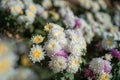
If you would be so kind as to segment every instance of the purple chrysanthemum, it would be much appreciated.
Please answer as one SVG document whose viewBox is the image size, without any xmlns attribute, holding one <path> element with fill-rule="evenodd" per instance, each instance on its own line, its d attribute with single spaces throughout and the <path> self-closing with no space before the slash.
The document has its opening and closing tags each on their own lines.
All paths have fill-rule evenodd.
<svg viewBox="0 0 120 80">
<path fill-rule="evenodd" d="M 117 58 L 119 61 L 120 59 L 120 51 L 116 50 L 118 49 L 114 49 L 109 52 L 112 56 L 113 56 Z"/>
<path fill-rule="evenodd" d="M 78 29 L 79 28 L 81 27 L 81 23 L 79 18 L 75 18 L 75 25 Z"/>
<path fill-rule="evenodd" d="M 64 50 L 60 50 L 60 51 L 55 53 L 53 56 L 62 56 L 67 59 L 68 57 L 68 56 Z"/>
<path fill-rule="evenodd" d="M 95 74 L 88 68 L 90 67 L 88 67 L 83 70 L 85 78 L 86 77 L 87 78 L 94 79 L 95 78 Z"/>
</svg>

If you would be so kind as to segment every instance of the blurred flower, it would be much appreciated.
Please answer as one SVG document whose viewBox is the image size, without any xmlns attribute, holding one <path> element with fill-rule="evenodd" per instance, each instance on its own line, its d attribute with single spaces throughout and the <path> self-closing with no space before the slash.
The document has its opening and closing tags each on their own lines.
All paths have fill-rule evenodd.
<svg viewBox="0 0 120 80">
<path fill-rule="evenodd" d="M 35 14 L 37 11 L 36 5 L 33 3 L 29 3 L 31 4 L 27 5 L 28 8 L 26 8 Z"/>
<path fill-rule="evenodd" d="M 104 58 L 109 61 L 111 61 L 112 57 L 112 55 L 110 54 L 105 54 Z"/>
<path fill-rule="evenodd" d="M 33 43 L 38 44 L 42 42 L 43 42 L 44 39 L 45 38 L 40 35 L 35 35 L 37 36 L 33 36 L 32 41 Z"/>
<path fill-rule="evenodd" d="M 3 80 L 7 80 L 10 78 L 8 77 L 14 76 L 15 72 L 15 69 L 14 69 L 16 62 L 18 58 L 14 53 L 12 49 L 10 48 L 13 47 L 10 43 L 8 44 L 9 43 L 2 40 L 0 42 L 0 79 Z"/>
<path fill-rule="evenodd" d="M 9 79 L 10 80 L 38 80 L 38 77 L 36 73 L 32 70 L 28 68 L 26 68 L 20 67 L 16 69 L 16 74 Z"/>
<path fill-rule="evenodd" d="M 52 56 L 50 63 L 49 61 L 49 66 L 53 71 L 54 72 L 56 73 L 64 70 L 65 68 L 66 70 L 67 65 L 66 61 L 68 60 L 64 57 L 62 56 L 54 56 L 53 58 Z"/>
<path fill-rule="evenodd" d="M 43 48 L 41 46 L 37 45 L 33 45 L 33 47 L 32 47 L 29 55 L 30 59 L 34 62 L 32 63 L 39 62 L 44 59 L 45 53 L 44 55 Z"/>
<path fill-rule="evenodd" d="M 21 64 L 26 67 L 30 66 L 30 59 L 26 56 L 22 56 L 21 59 Z"/>
<path fill-rule="evenodd" d="M 59 18 L 59 14 L 54 11 L 49 11 L 49 14 L 53 15 L 52 16 L 53 21 L 54 20 L 58 20 Z"/>
<path fill-rule="evenodd" d="M 90 67 L 88 67 L 83 70 L 84 74 L 85 77 L 89 79 L 94 79 L 95 78 L 95 74 L 88 68 Z"/>
<path fill-rule="evenodd" d="M 101 58 L 93 58 L 91 62 L 89 64 L 89 68 L 96 74 L 101 74 L 105 72 L 105 73 L 109 73 L 111 71 L 112 67 L 110 62 L 106 60 L 104 60 Z"/>
<path fill-rule="evenodd" d="M 113 49 L 117 46 L 117 42 L 111 38 L 104 38 L 102 41 L 102 47 L 107 50 L 109 50 Z"/>
<path fill-rule="evenodd" d="M 47 54 L 50 58 L 52 55 L 55 55 L 53 54 L 61 50 L 62 49 L 58 42 L 56 40 L 52 39 L 48 40 L 45 44 L 44 47 L 47 52 Z"/>
<path fill-rule="evenodd" d="M 120 60 L 120 51 L 116 50 L 118 49 L 112 49 L 114 50 L 110 50 L 109 54 L 110 52 L 111 55 L 119 60 Z"/>
<path fill-rule="evenodd" d="M 111 75 L 107 73 L 103 73 L 102 76 L 101 74 L 97 80 L 110 80 L 111 76 Z"/>
<path fill-rule="evenodd" d="M 78 71 L 80 63 L 79 62 L 79 58 L 77 56 L 71 55 L 68 57 L 67 70 L 67 72 L 72 73 L 76 73 Z"/>
<path fill-rule="evenodd" d="M 51 0 L 43 0 L 42 4 L 44 8 L 48 9 L 52 7 L 52 3 Z"/>
</svg>

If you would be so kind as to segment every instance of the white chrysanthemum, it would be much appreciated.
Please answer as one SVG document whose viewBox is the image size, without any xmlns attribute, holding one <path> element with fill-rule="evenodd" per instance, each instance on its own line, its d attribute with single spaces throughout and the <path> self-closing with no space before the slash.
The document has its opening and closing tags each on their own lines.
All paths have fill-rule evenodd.
<svg viewBox="0 0 120 80">
<path fill-rule="evenodd" d="M 0 58 L 0 79 L 3 80 L 9 80 L 7 79 L 15 74 L 15 68 L 14 70 L 15 63 L 17 59 L 17 56 L 13 53 L 7 53 L 9 54 Z"/>
<path fill-rule="evenodd" d="M 89 64 L 90 69 L 95 73 L 98 74 L 104 73 L 104 62 L 102 58 L 93 58 L 91 62 Z"/>
<path fill-rule="evenodd" d="M 33 36 L 32 41 L 32 42 L 37 44 L 43 42 L 44 39 L 45 38 L 40 35 L 36 35 L 38 36 Z"/>
<path fill-rule="evenodd" d="M 45 55 L 42 47 L 38 45 L 33 45 L 33 47 L 32 47 L 29 55 L 30 59 L 34 62 L 32 63 L 39 62 L 44 59 L 44 57 Z"/>
<path fill-rule="evenodd" d="M 11 10 L 12 15 L 17 16 L 18 14 L 22 14 L 23 12 L 22 11 L 22 7 L 21 6 L 16 4 L 16 5 L 10 7 L 10 12 Z"/>
<path fill-rule="evenodd" d="M 27 9 L 34 13 L 34 15 L 37 11 L 36 5 L 33 3 L 29 3 L 31 4 L 27 5 Z"/>
<path fill-rule="evenodd" d="M 88 44 L 90 44 L 93 39 L 94 35 L 94 34 L 90 26 L 88 27 L 87 25 L 83 30 L 83 34 L 85 39 Z"/>
<path fill-rule="evenodd" d="M 35 18 L 35 14 L 29 10 L 24 11 L 26 12 L 26 18 L 29 24 L 33 23 Z"/>
<path fill-rule="evenodd" d="M 109 61 L 111 61 L 112 57 L 112 55 L 110 54 L 105 54 L 104 58 Z"/>
<path fill-rule="evenodd" d="M 79 60 L 80 59 L 76 56 L 70 55 L 68 58 L 67 68 L 67 72 L 72 73 L 76 73 L 78 71 L 80 63 Z"/>
<path fill-rule="evenodd" d="M 49 66 L 55 73 L 65 70 L 67 66 L 66 60 L 67 59 L 61 56 L 57 56 L 55 57 L 50 58 L 53 59 L 49 62 Z"/>
<path fill-rule="evenodd" d="M 80 44 L 82 49 L 86 49 L 87 44 L 86 43 L 85 39 L 83 38 L 81 38 L 79 44 Z"/>
<path fill-rule="evenodd" d="M 59 44 L 63 47 L 61 48 L 65 48 L 67 46 L 68 42 L 68 40 L 64 37 L 63 37 L 59 40 Z"/>
<path fill-rule="evenodd" d="M 48 8 L 47 9 L 51 7 L 52 7 L 52 3 L 51 0 L 43 0 L 42 4 L 44 8 Z"/>
<path fill-rule="evenodd" d="M 47 55 L 50 57 L 51 56 L 56 52 L 60 51 L 61 49 L 61 47 L 59 43 L 57 43 L 59 42 L 53 39 L 49 39 L 51 40 L 47 40 L 49 41 L 45 43 L 44 47 L 47 52 Z"/>
<path fill-rule="evenodd" d="M 52 38 L 58 40 L 59 40 L 63 37 L 65 37 L 65 36 L 64 32 L 59 30 L 60 29 L 53 28 L 49 31 L 48 38 Z"/>
<path fill-rule="evenodd" d="M 76 56 L 78 56 L 82 55 L 82 48 L 80 44 L 79 43 L 71 42 L 68 46 L 71 53 L 72 54 Z"/>
<path fill-rule="evenodd" d="M 111 39 L 108 38 L 107 40 L 106 38 L 102 40 L 102 47 L 107 50 L 110 50 L 116 47 L 117 46 L 117 42 L 111 38 Z"/>
<path fill-rule="evenodd" d="M 45 30 L 48 31 L 49 31 L 53 28 L 58 29 L 56 30 L 65 31 L 63 30 L 65 29 L 60 26 L 56 24 L 52 23 L 48 23 L 45 27 Z"/>
<path fill-rule="evenodd" d="M 111 80 L 112 76 L 113 75 L 106 73 L 104 73 L 100 75 L 97 80 Z"/>
</svg>

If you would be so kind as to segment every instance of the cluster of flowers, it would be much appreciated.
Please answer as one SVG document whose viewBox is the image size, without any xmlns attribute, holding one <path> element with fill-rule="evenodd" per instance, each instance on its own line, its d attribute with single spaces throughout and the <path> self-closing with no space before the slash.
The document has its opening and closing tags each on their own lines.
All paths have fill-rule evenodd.
<svg viewBox="0 0 120 80">
<path fill-rule="evenodd" d="M 88 67 L 84 69 L 84 76 L 88 78 L 89 79 L 102 80 L 109 80 L 112 76 L 110 73 L 112 68 L 111 63 L 107 60 L 102 59 L 104 58 L 93 58 L 91 62 L 90 60 Z"/>
<path fill-rule="evenodd" d="M 95 12 L 101 9 L 106 9 L 107 7 L 107 6 L 104 0 L 78 0 L 80 5 L 82 6 L 80 7 L 86 8 L 84 9 L 91 10 L 93 12 Z"/>
<path fill-rule="evenodd" d="M 84 50 L 86 50 L 86 43 L 83 36 L 82 35 L 81 30 L 79 28 L 75 29 L 69 29 L 65 30 L 60 26 L 56 24 L 50 23 L 46 25 L 45 28 L 46 31 L 49 31 L 48 34 L 47 40 L 43 46 L 42 45 L 38 45 L 38 43 L 41 43 L 42 42 L 44 38 L 40 35 L 34 36 L 32 39 L 33 43 L 37 44 L 35 45 L 33 45 L 32 49 L 31 47 L 30 55 L 29 55 L 31 60 L 34 62 L 32 63 L 39 62 L 44 59 L 45 59 L 46 54 L 50 59 L 49 64 L 50 69 L 52 69 L 55 73 L 64 71 L 65 70 L 70 73 L 76 73 L 78 70 L 80 66 L 79 66 L 82 61 L 81 60 L 82 55 L 86 55 L 84 54 Z M 43 47 L 45 48 L 42 48 Z"/>
<path fill-rule="evenodd" d="M 17 16 L 18 23 L 19 21 L 21 23 L 22 22 L 26 23 L 26 25 L 32 24 L 34 22 L 35 18 L 37 15 L 42 17 L 46 19 L 47 17 L 47 13 L 43 7 L 39 4 L 34 3 L 32 0 L 2 0 L 1 3 L 1 7 L 5 9 L 11 13 L 12 15 Z"/>
</svg>

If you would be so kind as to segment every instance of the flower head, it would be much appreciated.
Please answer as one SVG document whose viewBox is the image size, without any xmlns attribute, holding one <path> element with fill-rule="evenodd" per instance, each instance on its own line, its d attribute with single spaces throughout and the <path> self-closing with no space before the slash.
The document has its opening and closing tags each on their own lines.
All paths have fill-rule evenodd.
<svg viewBox="0 0 120 80">
<path fill-rule="evenodd" d="M 38 36 L 33 36 L 32 41 L 32 42 L 37 44 L 43 42 L 44 39 L 45 38 L 40 35 L 36 35 Z"/>
<path fill-rule="evenodd" d="M 76 56 L 70 55 L 68 58 L 67 68 L 67 72 L 72 73 L 76 73 L 78 71 L 80 63 L 79 62 L 79 58 Z"/>
<path fill-rule="evenodd" d="M 61 56 L 55 56 L 50 59 L 53 59 L 49 62 L 49 66 L 55 73 L 65 70 L 67 66 L 67 62 L 66 64 L 67 60 L 65 57 Z"/>
<path fill-rule="evenodd" d="M 109 52 L 112 56 L 113 56 L 119 60 L 120 60 L 120 51 L 116 50 L 118 49 L 114 49 Z"/>
<path fill-rule="evenodd" d="M 33 47 L 32 47 L 29 55 L 30 59 L 34 62 L 32 63 L 39 62 L 44 59 L 45 53 L 44 55 L 43 48 L 41 46 L 37 45 L 33 45 Z"/>
</svg>

